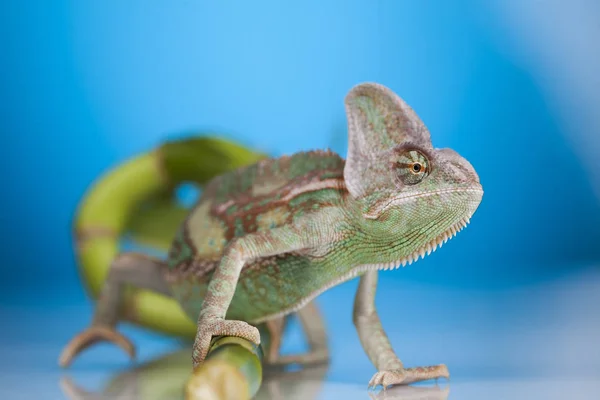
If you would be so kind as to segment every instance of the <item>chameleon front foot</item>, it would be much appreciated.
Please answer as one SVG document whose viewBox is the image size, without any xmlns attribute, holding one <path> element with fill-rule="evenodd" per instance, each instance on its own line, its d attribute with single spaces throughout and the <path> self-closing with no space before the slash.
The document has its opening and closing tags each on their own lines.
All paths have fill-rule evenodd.
<svg viewBox="0 0 600 400">
<path fill-rule="evenodd" d="M 384 389 L 391 385 L 406 385 L 417 382 L 426 380 L 444 378 L 449 379 L 449 373 L 447 367 L 442 364 L 436 366 L 420 367 L 399 369 L 382 371 L 375 373 L 369 383 L 369 389 L 374 388 L 381 385 Z"/>
<path fill-rule="evenodd" d="M 240 337 L 258 345 L 260 344 L 260 334 L 257 328 L 243 321 L 231 320 L 227 320 L 216 317 L 201 317 L 198 322 L 198 331 L 194 343 L 192 356 L 194 368 L 198 367 L 206 357 L 209 349 L 212 337 L 217 336 L 229 336 Z"/>
<path fill-rule="evenodd" d="M 131 359 L 135 358 L 135 348 L 131 341 L 111 327 L 103 326 L 92 326 L 74 337 L 65 347 L 59 359 L 59 365 L 62 367 L 67 367 L 77 355 L 87 348 L 96 343 L 104 341 L 115 344 L 128 354 Z"/>
</svg>

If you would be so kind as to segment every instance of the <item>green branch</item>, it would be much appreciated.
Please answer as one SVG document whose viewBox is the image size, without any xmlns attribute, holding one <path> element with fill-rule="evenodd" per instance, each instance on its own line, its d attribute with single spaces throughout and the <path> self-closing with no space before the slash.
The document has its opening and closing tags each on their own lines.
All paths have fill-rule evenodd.
<svg viewBox="0 0 600 400">
<path fill-rule="evenodd" d="M 214 339 L 206 359 L 194 372 L 186 387 L 186 400 L 249 400 L 257 393 L 262 381 L 262 353 L 261 348 L 244 339 L 228 336 Z"/>
</svg>

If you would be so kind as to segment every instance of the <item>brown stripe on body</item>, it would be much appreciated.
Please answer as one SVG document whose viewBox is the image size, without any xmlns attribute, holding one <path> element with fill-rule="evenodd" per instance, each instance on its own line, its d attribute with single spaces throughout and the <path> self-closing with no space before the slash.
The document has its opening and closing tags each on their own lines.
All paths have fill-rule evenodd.
<svg viewBox="0 0 600 400">
<path fill-rule="evenodd" d="M 191 277 L 201 281 L 219 266 L 220 260 L 212 260 L 192 259 L 178 265 L 175 269 L 167 271 L 166 278 L 169 283 L 175 283 L 185 279 Z M 304 255 L 300 252 L 293 252 L 288 254 L 280 254 L 272 256 L 264 257 L 255 260 L 245 265 L 242 270 L 242 276 L 246 273 L 263 270 L 269 266 L 276 277 L 279 272 L 279 262 L 290 254 L 300 256 Z"/>
<path fill-rule="evenodd" d="M 331 189 L 346 192 L 345 185 L 343 178 L 328 178 L 321 181 L 321 174 L 325 171 L 319 171 L 297 179 L 293 180 L 280 190 L 259 196 L 254 197 L 247 194 L 226 203 L 226 207 L 212 207 L 210 213 L 212 217 L 221 221 L 226 225 L 225 239 L 229 241 L 240 234 L 239 225 L 243 227 L 242 234 L 256 232 L 260 226 L 266 227 L 259 222 L 258 217 L 263 219 L 279 214 L 278 222 L 274 226 L 280 226 L 285 223 L 291 223 L 297 213 L 298 209 L 292 209 L 288 204 L 294 199 L 299 196 L 323 190 Z M 317 201 L 308 201 L 301 206 L 306 210 L 310 210 Z M 231 207 L 235 207 L 235 211 L 227 212 Z M 327 206 L 332 204 L 320 204 L 320 206 Z"/>
<path fill-rule="evenodd" d="M 281 198 L 280 202 L 284 202 L 286 203 L 290 201 L 294 198 L 300 195 L 321 190 L 331 189 L 336 190 L 346 190 L 345 183 L 343 178 L 329 178 L 329 179 L 318 181 L 313 181 L 308 183 L 302 187 L 293 187 Z"/>
<path fill-rule="evenodd" d="M 260 214 L 273 208 L 287 204 L 296 197 L 302 195 L 322 190 L 330 189 L 343 191 L 347 193 L 343 177 L 335 178 L 320 179 L 320 174 L 314 173 L 300 179 L 296 179 L 290 182 L 279 190 L 268 193 L 258 196 L 252 196 L 248 194 L 243 194 L 236 198 L 215 206 L 211 207 L 211 213 L 214 217 L 224 219 L 244 215 L 249 213 L 243 209 L 252 202 L 257 204 L 249 211 L 253 213 Z M 238 210 L 227 215 L 226 211 L 234 205 L 237 206 Z M 273 199 L 264 205 L 260 205 L 261 201 Z M 321 173 L 326 172 L 336 172 L 334 171 L 321 171 Z M 279 192 L 279 198 L 276 197 Z"/>
<path fill-rule="evenodd" d="M 348 194 L 343 177 L 343 160 L 318 160 L 314 163 L 307 162 L 306 166 L 297 160 L 293 166 L 290 163 L 291 157 L 263 160 L 252 166 L 246 167 L 221 176 L 210 182 L 205 189 L 200 200 L 192 210 L 184 225 L 182 242 L 184 247 L 189 247 L 194 253 L 190 261 L 181 259 L 170 271 L 171 279 L 177 280 L 192 276 L 200 280 L 218 267 L 222 253 L 231 240 L 258 231 L 264 231 L 292 222 L 299 214 L 309 213 L 318 208 L 326 207 L 337 203 L 338 196 L 308 196 L 290 207 L 290 202 L 301 196 L 326 190 L 338 191 L 340 200 Z M 269 264 L 272 268 L 279 267 L 274 258 L 257 260 L 244 267 L 244 273 L 249 273 L 256 268 Z M 330 152 L 313 152 L 315 156 L 330 156 L 334 154 Z"/>
<path fill-rule="evenodd" d="M 173 284 L 191 277 L 201 280 L 209 275 L 209 273 L 215 270 L 218 266 L 220 261 L 216 260 L 191 259 L 178 265 L 173 269 L 166 272 L 165 278 L 169 284 Z"/>
</svg>

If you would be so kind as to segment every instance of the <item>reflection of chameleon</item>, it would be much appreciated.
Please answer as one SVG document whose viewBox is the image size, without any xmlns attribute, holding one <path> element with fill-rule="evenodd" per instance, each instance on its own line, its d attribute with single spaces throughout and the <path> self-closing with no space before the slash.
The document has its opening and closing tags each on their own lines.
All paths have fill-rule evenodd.
<svg viewBox="0 0 600 400">
<path fill-rule="evenodd" d="M 144 400 L 183 399 L 182 389 L 189 377 L 189 349 L 183 349 L 151 361 L 133 369 L 123 372 L 110 379 L 101 392 L 89 392 L 79 387 L 69 378 L 62 378 L 60 387 L 68 400 L 104 400 L 113 399 Z M 311 400 L 323 397 L 321 395 L 328 384 L 324 381 L 329 365 L 316 365 L 295 371 L 271 370 L 265 375 L 263 384 L 254 398 L 256 400 Z M 447 400 L 449 392 L 449 388 L 431 387 L 426 387 L 401 386 L 387 391 L 376 394 L 370 394 L 371 400 Z M 364 392 L 354 389 L 349 385 L 332 384 L 329 391 L 343 392 L 347 398 L 364 399 Z"/>
<path fill-rule="evenodd" d="M 72 340 L 62 360 L 66 362 L 82 348 L 97 340 L 111 340 L 131 351 L 133 347 L 128 340 L 114 330 L 123 284 L 144 288 L 175 298 L 187 315 L 198 320 L 193 353 L 195 367 L 203 362 L 214 335 L 238 336 L 259 344 L 260 337 L 255 325 L 264 323 L 270 332 L 273 344 L 266 356 L 266 362 L 279 364 L 316 362 L 329 357 L 321 322 L 310 301 L 327 289 L 357 276 L 361 276 L 354 306 L 354 320 L 363 348 L 378 370 L 369 385 L 404 384 L 449 375 L 445 366 L 405 368 L 393 351 L 376 312 L 374 302 L 378 271 L 406 265 L 433 251 L 465 226 L 480 203 L 483 191 L 473 166 L 451 149 L 433 149 L 428 130 L 409 106 L 387 88 L 377 84 L 361 84 L 352 89 L 345 100 L 349 126 L 349 148 L 347 161 L 332 152 L 316 151 L 261 161 L 213 179 L 205 187 L 201 197 L 178 231 L 166 262 L 138 254 L 124 254 L 115 259 L 101 293 L 92 326 Z M 283 316 L 298 312 L 311 346 L 308 353 L 282 357 L 277 354 Z M 173 170 L 153 170 L 168 180 Z M 170 148 L 164 147 L 165 157 Z"/>
</svg>

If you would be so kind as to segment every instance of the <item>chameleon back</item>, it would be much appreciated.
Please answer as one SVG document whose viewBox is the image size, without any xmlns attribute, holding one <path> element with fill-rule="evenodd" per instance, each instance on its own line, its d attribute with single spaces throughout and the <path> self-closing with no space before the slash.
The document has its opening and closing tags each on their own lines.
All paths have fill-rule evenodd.
<svg viewBox="0 0 600 400">
<path fill-rule="evenodd" d="M 300 153 L 275 159 L 262 160 L 257 163 L 217 177 L 207 185 L 201 197 L 179 230 L 171 248 L 168 259 L 169 270 L 167 277 L 175 297 L 189 316 L 196 319 L 210 279 L 226 247 L 231 240 L 248 234 L 267 230 L 291 223 L 305 215 L 329 207 L 341 206 L 347 195 L 343 178 L 344 159 L 332 152 L 314 151 Z M 297 304 L 315 290 L 315 283 L 307 274 L 307 270 L 315 270 L 315 279 L 326 279 L 323 275 L 317 272 L 320 268 L 312 257 L 297 252 L 258 259 L 243 267 L 233 299 L 226 318 L 258 322 L 266 320 Z"/>
</svg>

